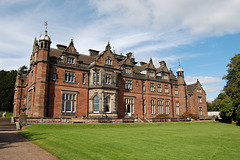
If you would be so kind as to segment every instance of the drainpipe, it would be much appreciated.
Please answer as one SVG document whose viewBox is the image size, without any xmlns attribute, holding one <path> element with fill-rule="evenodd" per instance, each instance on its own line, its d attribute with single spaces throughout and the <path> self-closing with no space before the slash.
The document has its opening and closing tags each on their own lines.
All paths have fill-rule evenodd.
<svg viewBox="0 0 240 160">
<path fill-rule="evenodd" d="M 173 84 L 171 82 L 171 90 L 172 104 L 172 116 L 174 119 L 174 107 L 173 94 Z"/>
</svg>

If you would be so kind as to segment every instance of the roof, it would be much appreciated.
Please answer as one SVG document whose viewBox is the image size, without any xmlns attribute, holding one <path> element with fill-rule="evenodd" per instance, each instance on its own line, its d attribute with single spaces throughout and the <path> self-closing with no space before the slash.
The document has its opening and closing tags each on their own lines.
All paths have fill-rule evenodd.
<svg viewBox="0 0 240 160">
<path fill-rule="evenodd" d="M 197 83 L 192 84 L 188 85 L 187 86 L 187 90 L 188 94 L 193 94 L 194 91 L 197 86 Z"/>
<path fill-rule="evenodd" d="M 53 48 L 51 48 L 50 51 L 50 57 L 54 57 L 59 58 L 62 54 L 62 50 L 57 49 Z"/>
<path fill-rule="evenodd" d="M 78 60 L 81 61 L 86 64 L 90 64 L 91 63 L 95 60 L 96 60 L 96 56 L 94 56 L 94 57 L 83 54 L 79 54 Z"/>
</svg>

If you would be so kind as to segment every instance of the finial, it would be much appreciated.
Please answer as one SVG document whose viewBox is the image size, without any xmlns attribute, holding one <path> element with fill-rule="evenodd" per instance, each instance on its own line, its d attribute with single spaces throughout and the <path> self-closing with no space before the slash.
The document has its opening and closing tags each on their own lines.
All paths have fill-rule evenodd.
<svg viewBox="0 0 240 160">
<path fill-rule="evenodd" d="M 47 26 L 48 24 L 46 20 L 44 24 L 46 28 L 47 31 Z"/>
<path fill-rule="evenodd" d="M 152 59 L 151 57 L 149 62 L 153 63 L 152 62 Z"/>
<path fill-rule="evenodd" d="M 106 50 L 110 50 L 111 48 L 109 41 L 108 42 L 108 43 L 106 47 Z"/>
</svg>

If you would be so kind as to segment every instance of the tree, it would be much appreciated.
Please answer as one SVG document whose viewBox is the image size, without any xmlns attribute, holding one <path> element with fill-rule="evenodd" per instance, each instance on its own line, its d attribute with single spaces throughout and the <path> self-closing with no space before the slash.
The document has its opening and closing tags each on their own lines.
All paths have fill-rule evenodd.
<svg viewBox="0 0 240 160">
<path fill-rule="evenodd" d="M 237 120 L 237 124 L 240 125 L 240 89 L 240 54 L 238 54 L 231 58 L 230 62 L 227 66 L 228 68 L 227 72 L 229 73 L 222 78 L 227 80 L 226 86 L 224 88 L 224 90 L 229 97 L 231 97 L 233 104 L 234 108 L 233 117 L 234 120 Z"/>
<path fill-rule="evenodd" d="M 16 70 L 8 71 L 1 70 L 0 73 L 0 106 L 0 110 L 12 112 L 13 108 L 14 91 L 16 78 L 17 74 L 17 72 Z"/>
<path fill-rule="evenodd" d="M 231 99 L 231 97 L 230 97 L 225 93 L 220 93 L 217 98 L 215 103 L 216 107 L 220 112 L 220 115 L 223 120 L 223 122 L 230 123 L 232 122 L 232 117 L 234 110 L 233 103 Z"/>
</svg>

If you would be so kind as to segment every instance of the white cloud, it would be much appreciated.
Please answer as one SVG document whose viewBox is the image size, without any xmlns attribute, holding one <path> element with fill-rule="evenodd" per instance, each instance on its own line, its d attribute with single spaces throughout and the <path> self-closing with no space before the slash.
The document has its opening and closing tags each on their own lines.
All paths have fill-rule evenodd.
<svg viewBox="0 0 240 160">
<path fill-rule="evenodd" d="M 193 34 L 218 35 L 222 35 L 226 33 L 234 33 L 239 32 L 240 28 L 240 23 L 238 20 L 238 16 L 240 13 L 240 0 L 216 0 L 208 1 L 204 0 L 200 1 L 190 0 L 167 0 L 169 1 L 161 0 L 151 0 L 145 1 L 139 0 L 123 1 L 101 0 L 100 1 L 90 0 L 89 3 L 98 10 L 96 11 L 100 16 L 104 16 L 104 18 L 118 25 L 138 27 L 143 28 L 147 28 L 157 30 L 168 30 L 173 28 L 177 29 L 182 28 L 180 29 L 189 30 Z"/>
<path fill-rule="evenodd" d="M 211 103 L 211 102 L 215 100 L 215 98 L 207 98 L 207 102 Z"/>
<path fill-rule="evenodd" d="M 203 86 L 204 90 L 208 93 L 214 93 L 218 92 L 219 93 L 223 88 L 219 86 L 215 85 L 206 85 L 208 86 Z"/>
<path fill-rule="evenodd" d="M 203 76 L 192 77 L 190 76 L 186 76 L 185 79 L 186 83 L 189 84 L 196 83 L 198 78 L 198 80 L 199 80 L 201 84 L 205 84 L 214 83 L 222 82 L 222 80 L 217 77 Z"/>
</svg>

